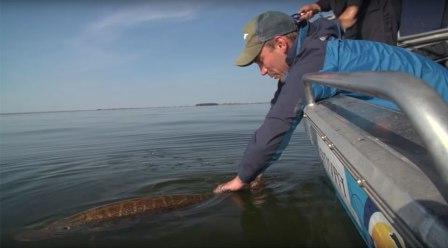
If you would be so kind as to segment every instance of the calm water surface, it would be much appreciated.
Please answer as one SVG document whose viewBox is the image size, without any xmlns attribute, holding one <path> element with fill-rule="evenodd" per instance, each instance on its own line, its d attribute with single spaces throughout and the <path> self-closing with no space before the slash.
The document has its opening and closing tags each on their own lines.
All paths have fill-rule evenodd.
<svg viewBox="0 0 448 248">
<path fill-rule="evenodd" d="M 247 143 L 254 131 L 261 123 L 268 109 L 268 104 L 224 106 L 133 109 L 0 115 L 0 148 L 1 180 L 0 184 L 1 247 L 235 247 L 359 247 L 364 245 L 347 215 L 342 209 L 315 150 L 300 125 L 282 157 L 264 173 L 265 187 L 255 192 L 247 191 L 222 195 L 192 207 L 163 214 L 141 216 L 103 224 L 97 231 L 89 229 L 70 235 L 43 241 L 19 242 L 13 237 L 26 228 L 62 218 L 83 210 L 113 201 L 132 197 L 196 193 L 209 192 L 218 184 L 233 177 Z"/>
</svg>

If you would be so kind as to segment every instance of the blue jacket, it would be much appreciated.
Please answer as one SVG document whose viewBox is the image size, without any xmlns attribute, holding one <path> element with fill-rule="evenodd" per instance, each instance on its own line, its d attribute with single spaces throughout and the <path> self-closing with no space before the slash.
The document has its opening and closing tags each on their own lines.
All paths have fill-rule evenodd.
<svg viewBox="0 0 448 248">
<path fill-rule="evenodd" d="M 448 103 L 448 70 L 428 59 L 403 49 L 372 41 L 346 40 L 340 40 L 339 28 L 335 22 L 324 19 L 320 19 L 300 28 L 298 37 L 293 47 L 288 51 L 287 62 L 290 67 L 284 83 L 280 82 L 271 103 L 271 107 L 263 123 L 255 132 L 245 151 L 238 170 L 238 175 L 244 183 L 250 182 L 270 165 L 279 158 L 284 149 L 288 144 L 294 130 L 301 120 L 305 104 L 304 91 L 302 76 L 307 73 L 320 71 L 329 72 L 382 71 L 397 71 L 404 72 L 422 79 L 439 92 L 443 99 Z M 313 92 L 316 100 L 324 99 L 342 93 L 336 89 L 319 85 L 313 85 Z M 397 108 L 394 104 L 385 100 L 371 97 L 366 97 L 369 102 L 391 108 Z"/>
</svg>

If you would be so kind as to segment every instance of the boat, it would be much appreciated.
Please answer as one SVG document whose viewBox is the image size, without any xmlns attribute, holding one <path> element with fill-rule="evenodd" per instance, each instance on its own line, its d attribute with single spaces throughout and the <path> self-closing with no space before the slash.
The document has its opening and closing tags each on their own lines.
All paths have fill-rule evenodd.
<svg viewBox="0 0 448 248">
<path fill-rule="evenodd" d="M 312 143 L 316 146 L 326 172 L 334 187 L 338 198 L 368 247 L 448 247 L 448 106 L 437 92 L 421 80 L 399 72 L 321 73 L 306 74 L 304 78 L 306 105 L 304 112 L 303 124 Z M 401 32 L 404 36 L 399 36 L 397 46 L 419 53 L 448 68 L 448 4 L 441 2 L 433 3 L 423 6 L 418 2 L 405 2 L 403 6 Z M 382 107 L 356 98 L 341 94 L 318 102 L 314 101 L 311 85 L 314 83 L 385 99 L 395 103 L 399 110 Z M 418 8 L 427 9 L 427 7 L 437 11 L 432 13 L 432 19 L 422 13 Z"/>
<path fill-rule="evenodd" d="M 421 80 L 403 73 L 393 72 L 359 72 L 357 73 L 315 73 L 306 75 L 304 79 L 307 105 L 304 110 L 304 126 L 312 142 L 317 148 L 327 174 L 331 180 L 340 200 L 368 247 L 448 247 L 448 106 L 434 89 Z M 392 100 L 400 107 L 401 111 L 384 108 L 353 97 L 339 95 L 316 103 L 313 99 L 311 86 L 313 82 L 337 88 Z"/>
</svg>

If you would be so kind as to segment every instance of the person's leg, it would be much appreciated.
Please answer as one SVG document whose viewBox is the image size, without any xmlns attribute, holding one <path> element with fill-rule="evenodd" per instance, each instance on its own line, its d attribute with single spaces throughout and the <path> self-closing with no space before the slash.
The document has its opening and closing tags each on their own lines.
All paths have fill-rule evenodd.
<svg viewBox="0 0 448 248">
<path fill-rule="evenodd" d="M 392 45 L 396 45 L 397 41 L 397 37 L 399 25 L 400 16 L 396 16 L 401 13 L 401 9 L 397 10 L 394 6 L 395 2 L 401 0 L 371 0 L 370 3 L 365 10 L 364 14 L 360 22 L 361 29 L 360 30 L 361 35 L 361 39 L 367 40 L 371 40 L 386 43 Z"/>
</svg>

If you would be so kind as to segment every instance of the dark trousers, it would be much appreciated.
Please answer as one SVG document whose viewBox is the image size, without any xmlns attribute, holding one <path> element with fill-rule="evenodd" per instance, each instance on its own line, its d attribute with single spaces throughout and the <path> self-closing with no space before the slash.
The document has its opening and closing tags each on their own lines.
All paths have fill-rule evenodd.
<svg viewBox="0 0 448 248">
<path fill-rule="evenodd" d="M 343 38 L 350 39 L 358 39 L 378 41 L 392 45 L 396 45 L 401 16 L 401 0 L 371 0 L 366 2 L 360 10 L 359 16 L 356 24 L 344 32 Z"/>
</svg>

